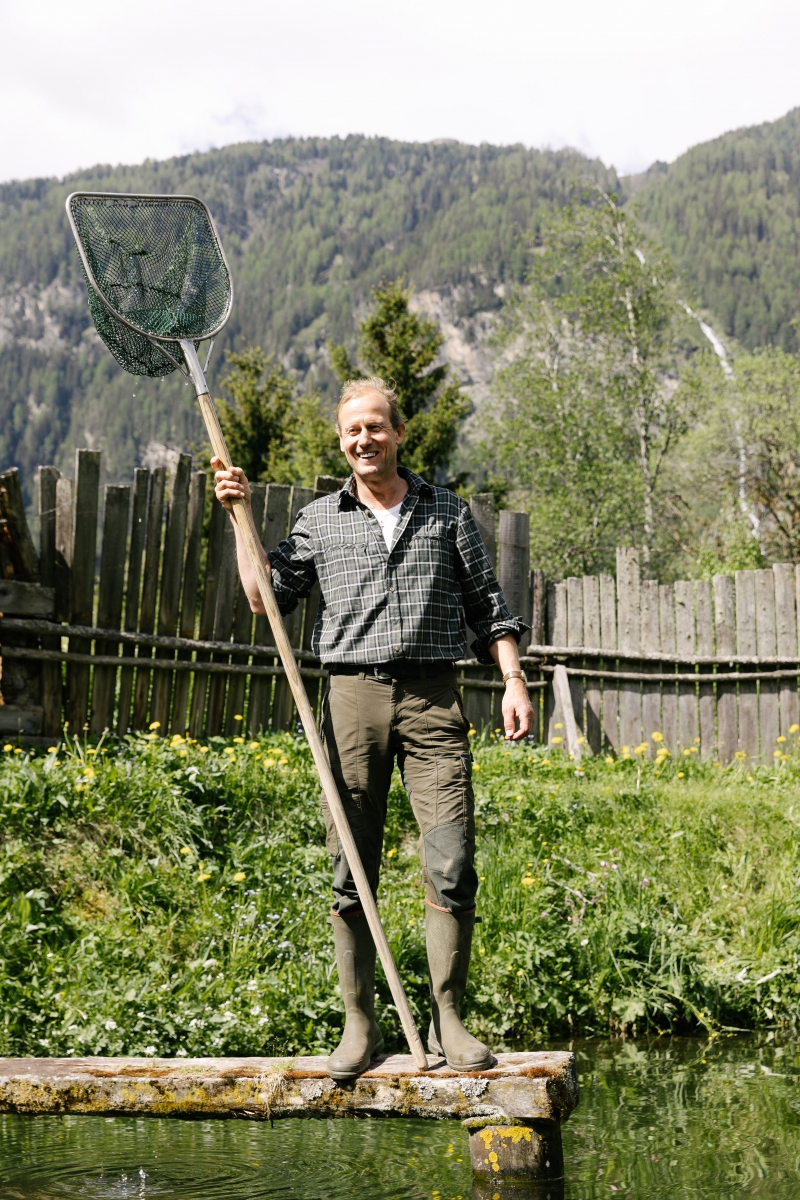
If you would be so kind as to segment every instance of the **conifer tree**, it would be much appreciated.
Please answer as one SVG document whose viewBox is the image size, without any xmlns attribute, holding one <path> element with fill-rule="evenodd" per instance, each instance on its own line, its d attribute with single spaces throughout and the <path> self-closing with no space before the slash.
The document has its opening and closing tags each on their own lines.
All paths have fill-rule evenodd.
<svg viewBox="0 0 800 1200">
<path fill-rule="evenodd" d="M 406 437 L 400 449 L 399 461 L 430 481 L 446 469 L 454 449 L 459 425 L 469 409 L 469 403 L 461 393 L 458 381 L 450 379 L 448 364 L 433 365 L 444 338 L 435 323 L 421 318 L 408 308 L 413 291 L 399 281 L 383 282 L 372 292 L 377 307 L 359 326 L 358 355 L 366 370 L 353 366 L 344 345 L 330 344 L 332 367 L 341 383 L 376 374 L 395 387 L 406 422 Z"/>
</svg>

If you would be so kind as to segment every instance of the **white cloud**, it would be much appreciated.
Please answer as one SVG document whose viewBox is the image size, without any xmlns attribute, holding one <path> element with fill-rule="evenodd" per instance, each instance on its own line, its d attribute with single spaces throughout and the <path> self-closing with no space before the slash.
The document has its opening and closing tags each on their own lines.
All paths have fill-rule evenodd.
<svg viewBox="0 0 800 1200">
<path fill-rule="evenodd" d="M 225 6 L 205 0 L 137 0 L 136 6 L 109 0 L 8 0 L 3 9 L 3 71 L 0 77 L 0 179 L 64 173 L 99 162 L 134 162 L 237 141 L 294 134 L 326 136 L 359 132 L 415 140 L 438 137 L 556 147 L 569 144 L 624 169 L 640 169 L 656 158 L 671 160 L 690 145 L 737 126 L 776 118 L 800 101 L 795 64 L 800 43 L 800 9 L 784 0 L 764 0 L 757 8 L 744 0 L 673 0 L 656 4 L 622 0 L 610 7 L 593 0 L 532 0 L 312 0 L 294 6 L 275 0 L 231 0 Z"/>
</svg>

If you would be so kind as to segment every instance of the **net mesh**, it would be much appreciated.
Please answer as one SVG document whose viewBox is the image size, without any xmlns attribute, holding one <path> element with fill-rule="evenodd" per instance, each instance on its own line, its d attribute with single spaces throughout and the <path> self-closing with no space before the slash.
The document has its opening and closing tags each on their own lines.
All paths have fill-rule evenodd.
<svg viewBox="0 0 800 1200">
<path fill-rule="evenodd" d="M 198 341 L 213 335 L 226 320 L 232 291 L 229 276 L 214 230 L 201 203 L 190 199 L 94 196 L 75 196 L 69 201 L 72 217 L 97 286 L 87 277 L 90 311 L 98 332 L 119 364 L 132 374 L 155 377 L 174 371 L 176 365 L 146 334 L 171 341 L 166 347 L 174 358 L 183 361 L 177 338 Z M 114 314 L 121 314 L 137 328 L 132 328 Z"/>
</svg>

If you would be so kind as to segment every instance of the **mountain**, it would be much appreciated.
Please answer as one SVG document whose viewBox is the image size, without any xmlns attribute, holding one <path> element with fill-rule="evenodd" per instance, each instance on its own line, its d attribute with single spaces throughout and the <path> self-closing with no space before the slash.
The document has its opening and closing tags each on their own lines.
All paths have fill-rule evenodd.
<svg viewBox="0 0 800 1200">
<path fill-rule="evenodd" d="M 800 314 L 800 107 L 777 121 L 734 131 L 689 150 L 669 166 L 658 162 L 643 175 L 628 177 L 621 181 L 644 223 L 658 236 L 674 263 L 695 290 L 694 300 L 712 312 L 725 335 L 748 349 L 771 344 L 796 352 L 799 336 L 793 322 Z"/>
<path fill-rule="evenodd" d="M 329 338 L 353 345 L 357 323 L 378 280 L 405 275 L 418 291 L 417 304 L 443 324 L 446 352 L 464 383 L 480 389 L 488 370 L 480 345 L 506 283 L 521 279 L 525 268 L 524 234 L 536 228 L 545 210 L 563 203 L 575 178 L 590 176 L 611 190 L 620 190 L 616 173 L 572 150 L 554 152 L 448 142 L 415 144 L 355 136 L 342 139 L 305 139 L 241 145 L 133 167 L 97 167 L 62 180 L 44 179 L 0 185 L 0 467 L 19 465 L 29 491 L 37 464 L 52 462 L 69 473 L 76 446 L 102 448 L 107 480 L 127 480 L 134 464 L 153 465 L 203 436 L 188 383 L 176 373 L 163 380 L 134 379 L 116 365 L 92 328 L 78 259 L 65 216 L 64 201 L 73 190 L 196 194 L 208 203 L 219 227 L 232 270 L 236 294 L 233 317 L 214 350 L 208 375 L 213 389 L 225 365 L 224 350 L 249 341 L 276 352 L 295 373 L 299 385 L 333 395 L 334 383 L 324 345 Z"/>
</svg>

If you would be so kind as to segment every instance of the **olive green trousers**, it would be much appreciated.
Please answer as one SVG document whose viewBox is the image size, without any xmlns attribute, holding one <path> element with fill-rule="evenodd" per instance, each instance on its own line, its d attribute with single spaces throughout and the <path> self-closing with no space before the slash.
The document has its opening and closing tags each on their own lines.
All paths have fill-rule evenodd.
<svg viewBox="0 0 800 1200">
<path fill-rule="evenodd" d="M 474 909 L 478 882 L 475 866 L 474 807 L 468 729 L 454 670 L 426 679 L 383 681 L 368 675 L 331 675 L 323 706 L 322 734 L 333 773 L 373 894 L 377 894 L 390 783 L 396 758 L 420 831 L 419 850 L 427 902 L 458 915 Z M 321 806 L 327 829 L 327 845 L 333 859 L 333 912 L 344 915 L 361 911 L 356 889 L 324 796 Z"/>
</svg>

